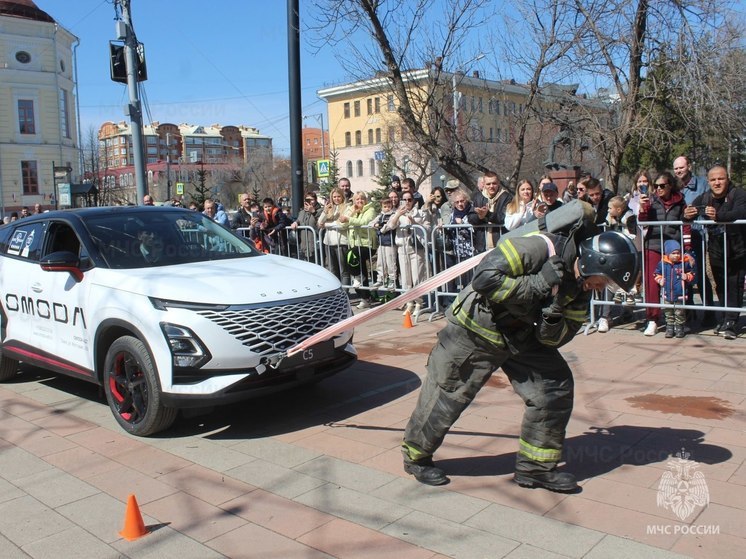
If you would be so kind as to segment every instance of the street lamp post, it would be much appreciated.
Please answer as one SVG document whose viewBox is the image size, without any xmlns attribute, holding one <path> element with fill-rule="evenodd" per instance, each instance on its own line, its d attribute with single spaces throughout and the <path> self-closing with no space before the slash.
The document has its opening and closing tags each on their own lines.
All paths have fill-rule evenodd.
<svg viewBox="0 0 746 559">
<path fill-rule="evenodd" d="M 167 155 L 166 163 L 167 169 L 166 168 L 167 175 L 167 183 L 166 200 L 169 201 L 171 200 L 171 187 L 172 185 L 170 169 L 171 161 L 171 154 L 170 150 L 171 140 L 171 133 L 166 133 Z"/>
</svg>

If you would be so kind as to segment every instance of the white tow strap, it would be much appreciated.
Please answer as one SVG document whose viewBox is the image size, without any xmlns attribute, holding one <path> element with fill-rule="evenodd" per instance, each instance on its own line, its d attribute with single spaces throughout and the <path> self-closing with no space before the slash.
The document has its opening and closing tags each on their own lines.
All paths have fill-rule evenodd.
<svg viewBox="0 0 746 559">
<path fill-rule="evenodd" d="M 348 318 L 319 332 L 300 343 L 288 349 L 286 353 L 288 357 L 305 350 L 320 342 L 328 340 L 340 333 L 353 328 L 392 309 L 414 300 L 476 267 L 489 252 L 485 252 L 474 256 L 451 267 L 419 284 L 410 290 L 383 304 Z M 546 241 L 549 257 L 555 256 L 556 252 L 553 242 L 546 235 L 538 234 Z M 554 286 L 551 294 L 556 295 L 559 286 Z"/>
</svg>

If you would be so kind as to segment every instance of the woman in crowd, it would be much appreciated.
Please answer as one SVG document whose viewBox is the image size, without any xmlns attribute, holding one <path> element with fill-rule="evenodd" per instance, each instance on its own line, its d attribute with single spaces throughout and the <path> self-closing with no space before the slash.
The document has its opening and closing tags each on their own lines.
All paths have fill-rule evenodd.
<svg viewBox="0 0 746 559">
<path fill-rule="evenodd" d="M 657 175 L 653 184 L 654 189 L 647 194 L 640 194 L 639 221 L 681 221 L 686 204 L 680 191 L 677 180 L 671 172 L 662 172 Z M 686 251 L 690 248 L 690 225 L 683 225 L 683 232 L 680 225 L 652 225 L 647 227 L 644 239 L 643 249 L 645 282 L 645 303 L 660 303 L 660 287 L 653 278 L 653 273 L 661 259 L 661 255 L 665 241 L 670 240 L 683 241 L 683 245 Z M 656 335 L 661 312 L 659 307 L 646 307 L 646 327 L 643 335 L 650 336 Z"/>
<path fill-rule="evenodd" d="M 504 226 L 508 230 L 512 230 L 524 224 L 531 219 L 533 212 L 533 208 L 535 196 L 535 190 L 532 184 L 529 180 L 524 180 L 519 183 L 512 201 L 506 205 Z"/>
<path fill-rule="evenodd" d="M 651 186 L 652 182 L 650 175 L 647 170 L 641 170 L 634 176 L 632 188 L 626 197 L 628 207 L 637 215 L 639 215 L 640 205 L 640 195 L 648 195 L 652 190 Z"/>
<path fill-rule="evenodd" d="M 347 262 L 347 255 L 349 250 L 347 233 L 348 227 L 347 223 L 339 219 L 344 216 L 349 216 L 351 209 L 345 202 L 344 192 L 339 188 L 335 188 L 330 191 L 329 201 L 322 211 L 318 221 L 318 228 L 324 231 L 323 238 L 327 267 L 341 282 L 343 286 L 350 286 L 350 274 Z"/>
<path fill-rule="evenodd" d="M 563 193 L 562 198 L 562 203 L 567 203 L 574 199 L 577 199 L 578 195 L 577 187 L 574 181 L 569 181 Z"/>
<path fill-rule="evenodd" d="M 425 207 L 430 222 L 433 226 L 441 224 L 440 208 L 447 202 L 447 197 L 444 189 L 439 186 L 435 186 L 432 190 Z"/>
<path fill-rule="evenodd" d="M 396 231 L 395 243 L 396 241 L 401 288 L 406 291 L 424 281 L 427 277 L 425 251 L 427 240 L 422 228 L 429 229 L 429 224 L 426 212 L 417 208 L 414 197 L 410 191 L 402 194 L 400 205 L 389 220 L 388 229 Z M 422 297 L 407 304 L 405 312 L 414 313 L 415 317 L 419 314 L 422 304 Z"/>
<path fill-rule="evenodd" d="M 365 309 L 370 307 L 371 293 L 367 288 L 370 284 L 369 277 L 369 262 L 373 261 L 377 246 L 377 235 L 375 230 L 368 225 L 376 218 L 376 211 L 373 203 L 368 203 L 367 195 L 362 192 L 358 192 L 353 195 L 353 205 L 349 216 L 341 216 L 340 221 L 346 222 L 349 226 L 349 236 L 350 254 L 348 258 L 351 273 L 355 276 L 352 285 L 356 288 L 362 287 L 367 289 L 357 289 L 357 294 L 362 298 L 356 308 Z"/>
<path fill-rule="evenodd" d="M 299 211 L 298 218 L 289 227 L 294 230 L 299 226 L 311 228 L 317 231 L 317 224 L 321 207 L 318 203 L 316 192 L 309 191 L 304 194 L 304 204 L 303 209 Z M 304 229 L 297 234 L 297 238 L 299 256 L 304 260 L 314 262 L 318 262 L 315 238 L 314 232 Z"/>
</svg>

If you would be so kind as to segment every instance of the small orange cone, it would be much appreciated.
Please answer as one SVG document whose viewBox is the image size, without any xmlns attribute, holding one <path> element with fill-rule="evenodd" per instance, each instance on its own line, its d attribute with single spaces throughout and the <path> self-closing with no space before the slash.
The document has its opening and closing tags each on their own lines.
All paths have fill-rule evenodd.
<svg viewBox="0 0 746 559">
<path fill-rule="evenodd" d="M 411 314 L 408 310 L 404 315 L 403 326 L 405 328 L 412 328 L 413 326 L 412 320 L 411 318 Z"/>
<path fill-rule="evenodd" d="M 119 535 L 128 541 L 133 541 L 149 533 L 144 524 L 135 495 L 131 494 L 128 497 L 124 526 Z"/>
</svg>

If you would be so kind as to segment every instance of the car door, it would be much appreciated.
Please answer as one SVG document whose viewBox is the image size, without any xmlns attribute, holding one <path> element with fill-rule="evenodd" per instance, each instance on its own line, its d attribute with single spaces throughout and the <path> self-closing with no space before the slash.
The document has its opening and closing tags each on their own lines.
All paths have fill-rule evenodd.
<svg viewBox="0 0 746 559">
<path fill-rule="evenodd" d="M 67 271 L 45 271 L 39 263 L 29 284 L 32 296 L 39 301 L 46 301 L 39 307 L 45 312 L 37 312 L 36 316 L 39 328 L 51 329 L 53 338 L 46 343 L 44 349 L 58 361 L 54 365 L 63 369 L 70 373 L 85 376 L 92 375 L 93 367 L 91 346 L 92 342 L 89 328 L 87 306 L 89 280 L 84 273 L 82 279 Z M 63 220 L 49 220 L 41 250 L 41 261 L 50 254 L 63 251 L 72 253 L 77 255 L 84 269 L 89 260 L 86 248 L 71 225 Z"/>
</svg>

